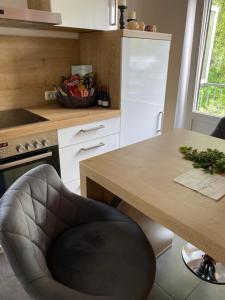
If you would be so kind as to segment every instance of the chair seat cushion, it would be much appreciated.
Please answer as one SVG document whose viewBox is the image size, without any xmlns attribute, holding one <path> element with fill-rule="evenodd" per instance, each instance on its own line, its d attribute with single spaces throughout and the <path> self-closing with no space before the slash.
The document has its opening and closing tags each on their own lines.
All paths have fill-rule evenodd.
<svg viewBox="0 0 225 300">
<path fill-rule="evenodd" d="M 127 218 L 127 221 L 112 221 L 94 222 L 73 227 L 66 231 L 55 240 L 50 247 L 47 257 L 48 267 L 54 279 L 64 285 L 83 293 L 95 296 L 113 296 L 125 300 L 142 300 L 146 299 L 155 279 L 155 257 L 151 246 L 139 226 Z"/>
</svg>

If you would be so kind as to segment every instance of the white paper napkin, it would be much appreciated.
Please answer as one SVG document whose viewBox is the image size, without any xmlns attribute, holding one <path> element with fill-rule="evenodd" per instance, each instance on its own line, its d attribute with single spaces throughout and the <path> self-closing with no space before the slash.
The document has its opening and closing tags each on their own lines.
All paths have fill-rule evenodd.
<svg viewBox="0 0 225 300">
<path fill-rule="evenodd" d="M 221 175 L 216 174 L 212 175 L 209 174 L 200 169 L 194 169 L 174 179 L 174 181 L 180 184 L 198 192 L 212 199 L 217 201 L 221 199 L 225 194 L 225 177 Z"/>
</svg>

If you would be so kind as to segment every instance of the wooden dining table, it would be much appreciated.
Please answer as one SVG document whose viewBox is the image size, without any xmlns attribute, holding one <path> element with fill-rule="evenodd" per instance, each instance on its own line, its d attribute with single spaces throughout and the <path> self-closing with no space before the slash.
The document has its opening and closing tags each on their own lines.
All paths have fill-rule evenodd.
<svg viewBox="0 0 225 300">
<path fill-rule="evenodd" d="M 225 141 L 213 137 L 182 129 L 178 129 L 139 143 L 128 146 L 81 162 L 80 164 L 81 178 L 81 190 L 83 196 L 88 196 L 95 197 L 99 200 L 107 202 L 110 197 L 109 195 L 114 195 L 156 222 L 161 224 L 173 232 L 202 250 L 215 259 L 225 264 L 225 197 L 218 201 L 215 201 L 197 192 L 176 183 L 174 179 L 193 168 L 192 163 L 184 159 L 179 151 L 179 147 L 186 145 L 202 150 L 209 148 L 218 149 L 225 152 Z"/>
</svg>

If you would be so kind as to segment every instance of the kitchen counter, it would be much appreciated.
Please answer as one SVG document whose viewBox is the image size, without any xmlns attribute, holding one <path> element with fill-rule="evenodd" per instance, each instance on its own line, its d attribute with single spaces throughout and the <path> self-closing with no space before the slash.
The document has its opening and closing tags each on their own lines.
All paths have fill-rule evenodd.
<svg viewBox="0 0 225 300">
<path fill-rule="evenodd" d="M 29 135 L 40 133 L 47 131 L 55 130 L 74 126 L 82 124 L 94 122 L 117 117 L 120 116 L 120 109 L 106 109 L 97 107 L 93 107 L 84 109 L 71 109 L 65 108 L 59 105 L 54 103 L 55 104 L 49 104 L 33 107 L 25 108 L 28 110 L 45 118 L 49 120 L 49 121 L 32 124 L 21 126 L 13 127 L 8 129 L 4 129 L 0 130 L 0 141 L 7 140 Z"/>
</svg>

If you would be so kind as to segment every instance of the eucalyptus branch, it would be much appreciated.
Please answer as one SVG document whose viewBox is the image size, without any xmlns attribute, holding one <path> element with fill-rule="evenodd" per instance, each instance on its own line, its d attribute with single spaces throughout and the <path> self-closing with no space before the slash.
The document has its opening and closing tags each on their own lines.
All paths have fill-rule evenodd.
<svg viewBox="0 0 225 300">
<path fill-rule="evenodd" d="M 193 162 L 193 167 L 196 168 L 200 168 L 204 169 L 207 173 L 213 174 L 218 173 L 225 173 L 225 154 L 216 149 L 212 149 L 208 148 L 207 150 L 203 151 L 198 151 L 198 150 L 191 147 L 185 146 L 179 147 L 179 151 L 183 154 L 185 159 Z"/>
</svg>

